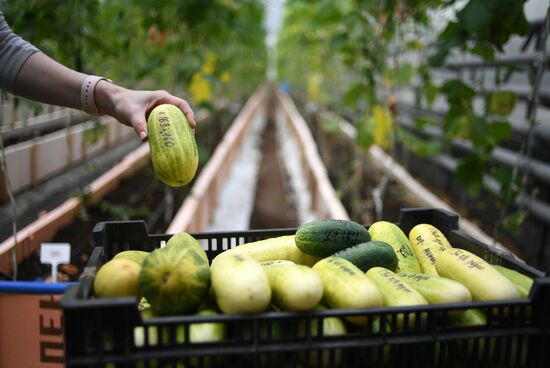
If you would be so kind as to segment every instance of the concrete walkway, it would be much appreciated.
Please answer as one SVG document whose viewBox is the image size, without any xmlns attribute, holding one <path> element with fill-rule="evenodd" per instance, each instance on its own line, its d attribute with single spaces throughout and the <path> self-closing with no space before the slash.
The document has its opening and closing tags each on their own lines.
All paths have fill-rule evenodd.
<svg viewBox="0 0 550 368">
<path fill-rule="evenodd" d="M 257 175 L 262 156 L 261 147 L 261 134 L 265 126 L 267 119 L 265 106 L 261 106 L 256 113 L 242 145 L 241 150 L 232 167 L 229 175 L 221 191 L 219 201 L 214 212 L 212 221 L 204 231 L 232 231 L 247 230 L 253 206 L 257 180 Z"/>
</svg>

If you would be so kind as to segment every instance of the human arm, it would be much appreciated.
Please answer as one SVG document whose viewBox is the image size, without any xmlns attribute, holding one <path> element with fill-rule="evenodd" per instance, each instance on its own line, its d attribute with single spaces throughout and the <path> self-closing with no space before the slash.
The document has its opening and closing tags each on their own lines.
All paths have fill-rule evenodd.
<svg viewBox="0 0 550 368">
<path fill-rule="evenodd" d="M 17 95 L 40 102 L 79 109 L 82 109 L 81 102 L 81 91 L 82 85 L 87 75 L 66 67 L 52 59 L 13 33 L 8 26 L 0 11 L 0 86 Z M 194 114 L 188 103 L 184 100 L 164 91 L 138 91 L 124 88 L 108 81 L 103 80 L 98 82 L 93 92 L 98 113 L 110 115 L 125 125 L 132 126 L 141 140 L 147 139 L 146 118 L 151 110 L 156 106 L 163 103 L 169 103 L 178 106 L 184 113 L 191 126 L 195 127 Z"/>
<path fill-rule="evenodd" d="M 87 75 L 72 70 L 58 63 L 41 52 L 36 52 L 30 56 L 23 65 L 15 82 L 15 93 L 21 96 L 41 102 L 80 109 L 81 105 L 80 95 L 82 84 Z M 168 103 L 178 106 L 184 113 L 191 126 L 195 127 L 194 115 L 192 109 L 186 101 L 165 91 L 139 91 L 127 89 L 105 80 L 100 80 L 95 87 L 95 104 L 99 113 L 109 115 L 126 125 L 132 126 L 142 141 L 147 138 L 146 118 L 151 110 L 159 104 Z"/>
</svg>

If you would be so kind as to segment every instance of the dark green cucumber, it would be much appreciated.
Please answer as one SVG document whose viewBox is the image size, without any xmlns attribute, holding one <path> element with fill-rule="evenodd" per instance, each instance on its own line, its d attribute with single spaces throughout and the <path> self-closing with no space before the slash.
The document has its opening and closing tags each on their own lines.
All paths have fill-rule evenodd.
<svg viewBox="0 0 550 368">
<path fill-rule="evenodd" d="M 347 220 L 335 220 L 315 220 L 301 225 L 297 230 L 295 237 L 296 246 L 304 253 L 315 256 L 324 258 L 342 250 L 358 244 L 367 242 L 371 240 L 368 230 L 363 226 L 355 222 Z"/>
<path fill-rule="evenodd" d="M 398 262 L 397 256 L 391 245 L 382 241 L 368 241 L 370 242 L 361 243 L 338 252 L 332 255 L 332 256 L 346 259 L 352 263 L 364 272 L 366 272 L 373 267 L 383 267 L 394 272 L 397 268 Z"/>
</svg>

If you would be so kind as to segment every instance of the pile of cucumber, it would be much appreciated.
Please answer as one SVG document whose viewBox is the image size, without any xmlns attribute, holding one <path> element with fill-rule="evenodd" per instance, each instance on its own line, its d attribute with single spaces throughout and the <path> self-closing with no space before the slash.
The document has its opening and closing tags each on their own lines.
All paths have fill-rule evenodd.
<svg viewBox="0 0 550 368">
<path fill-rule="evenodd" d="M 528 296 L 533 280 L 525 275 L 504 267 L 490 264 L 474 254 L 463 249 L 453 248 L 442 232 L 430 224 L 420 224 L 414 227 L 407 236 L 397 225 L 384 221 L 375 222 L 368 228 L 349 220 L 316 220 L 299 226 L 295 235 L 281 236 L 248 243 L 226 250 L 213 259 L 210 268 L 211 282 L 210 293 L 197 312 L 198 315 L 231 314 L 252 314 L 275 310 L 304 312 L 313 310 L 336 309 L 378 308 L 388 306 L 413 306 L 431 304 L 524 298 Z M 222 341 L 226 332 L 224 323 L 191 323 L 189 335 L 191 341 Z M 370 322 L 365 315 L 355 314 L 347 317 L 345 321 L 337 317 L 323 318 L 323 335 L 346 334 L 346 326 L 363 325 Z M 450 314 L 450 322 L 457 325 L 478 325 L 487 323 L 483 310 L 473 308 Z M 404 321 L 414 325 L 414 316 L 397 314 L 395 327 L 403 327 Z M 135 346 L 144 346 L 144 327 L 137 327 L 135 333 Z M 149 344 L 156 345 L 156 328 L 151 326 Z M 150 309 L 141 303 L 140 308 L 146 317 Z M 178 340 L 184 341 L 183 329 L 177 333 Z"/>
<path fill-rule="evenodd" d="M 223 313 L 260 313 L 273 306 L 281 310 L 300 311 L 312 310 L 319 304 L 332 308 L 367 308 L 387 306 L 409 306 L 440 303 L 459 303 L 463 302 L 523 298 L 527 296 L 533 280 L 511 269 L 491 265 L 476 255 L 463 249 L 453 248 L 441 231 L 429 224 L 420 224 L 414 227 L 407 236 L 397 225 L 384 221 L 375 222 L 368 228 L 349 220 L 316 220 L 299 226 L 295 235 L 277 237 L 241 245 L 223 252 L 214 259 L 211 265 L 212 287 L 218 306 Z M 351 323 L 362 323 L 361 318 L 354 318 Z"/>
</svg>

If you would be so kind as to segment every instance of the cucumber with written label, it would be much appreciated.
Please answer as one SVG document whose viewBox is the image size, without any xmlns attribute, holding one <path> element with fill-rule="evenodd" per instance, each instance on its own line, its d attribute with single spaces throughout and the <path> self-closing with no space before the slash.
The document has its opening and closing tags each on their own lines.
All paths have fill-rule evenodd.
<svg viewBox="0 0 550 368">
<path fill-rule="evenodd" d="M 464 249 L 453 248 L 441 252 L 436 263 L 436 268 L 439 275 L 458 281 L 469 289 L 472 295 L 473 301 L 510 299 L 519 298 L 519 294 L 514 285 L 487 262 L 476 255 Z"/>
<path fill-rule="evenodd" d="M 365 275 L 362 271 L 350 262 L 344 259 L 335 257 L 327 257 L 313 266 L 313 270 L 317 272 L 321 278 L 324 288 L 323 303 L 333 308 L 369 308 L 382 306 L 382 298 L 379 291 L 376 287 Z M 366 322 L 366 318 L 360 317 L 349 317 L 348 320 L 355 324 L 361 324 Z"/>
<path fill-rule="evenodd" d="M 415 273 L 401 273 L 397 276 L 416 290 L 431 304 L 446 303 L 453 303 L 470 302 L 472 298 L 470 291 L 463 285 L 456 281 L 444 277 Z"/>
<path fill-rule="evenodd" d="M 365 227 L 355 222 L 347 220 L 316 220 L 303 224 L 298 228 L 295 236 L 296 246 L 304 253 L 317 257 L 327 257 L 337 252 L 357 244 L 363 243 L 371 240 L 370 234 Z"/>
<path fill-rule="evenodd" d="M 374 283 L 382 295 L 384 306 L 411 306 L 424 305 L 429 304 L 422 295 L 406 282 L 399 278 L 397 274 L 387 269 L 380 267 L 373 267 L 366 273 L 366 277 Z M 409 325 L 415 325 L 415 313 L 400 313 L 396 315 L 396 327 L 402 328 L 407 320 Z"/>
<path fill-rule="evenodd" d="M 188 183 L 194 178 L 198 165 L 199 158 L 197 146 L 193 132 L 186 118 L 181 110 L 173 104 L 162 104 L 155 107 L 151 112 L 147 121 L 147 128 L 149 133 L 148 142 L 150 149 L 153 167 L 159 179 L 168 185 L 174 187 L 182 186 Z"/>
<path fill-rule="evenodd" d="M 339 257 L 347 260 L 351 262 L 364 272 L 368 271 L 370 268 L 378 266 L 386 268 L 395 271 L 398 264 L 398 259 L 392 247 L 388 243 L 380 241 L 370 241 L 365 243 L 361 243 L 345 249 L 333 254 L 334 257 Z"/>
<path fill-rule="evenodd" d="M 373 241 L 383 241 L 391 245 L 397 256 L 398 260 L 398 264 L 396 272 L 412 272 L 421 273 L 422 271 L 421 267 L 409 243 L 408 239 L 401 229 L 395 224 L 385 221 L 378 221 L 371 225 L 368 230 Z"/>
<path fill-rule="evenodd" d="M 447 249 L 452 248 L 449 242 L 439 229 L 429 224 L 418 224 L 409 231 L 409 241 L 414 252 L 419 262 L 424 274 L 434 275 L 438 275 L 435 267 L 436 259 L 440 252 Z"/>
</svg>

